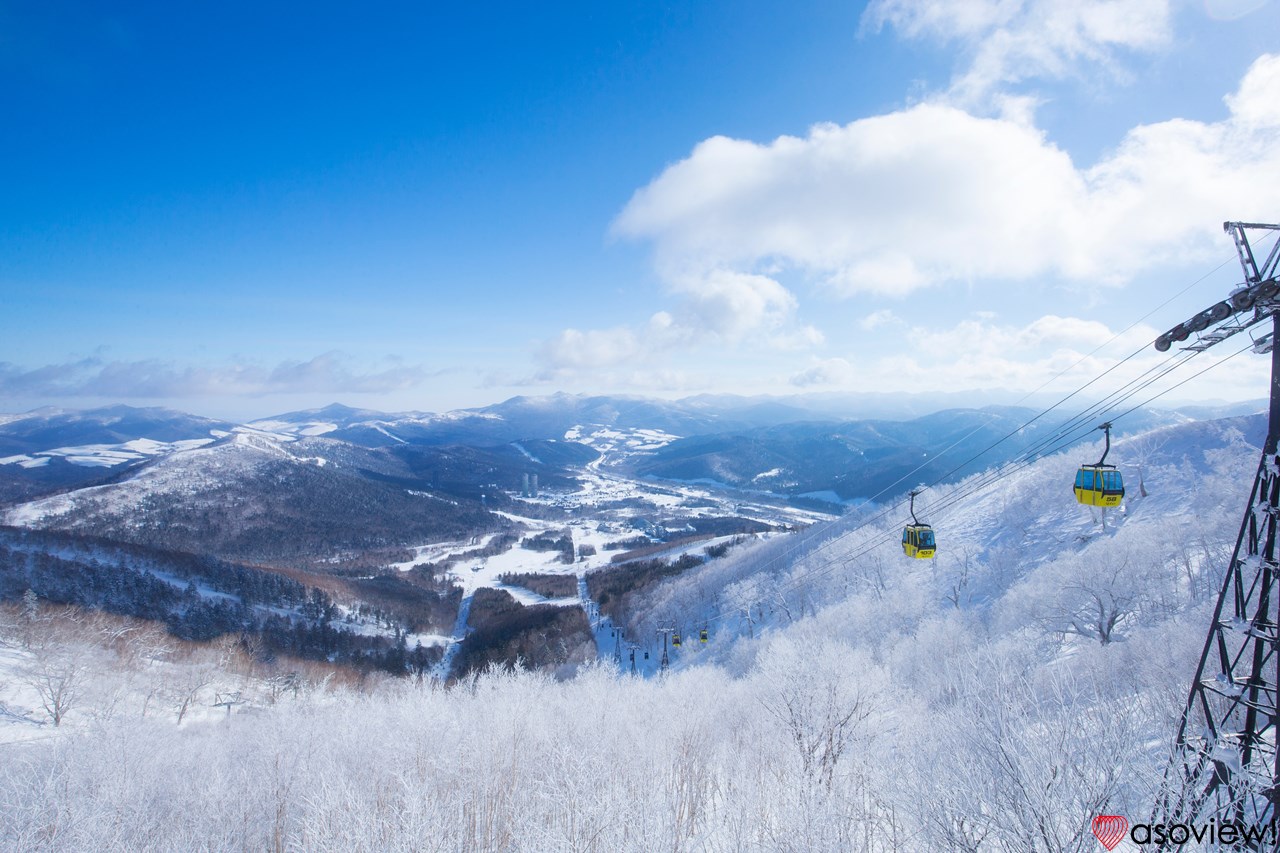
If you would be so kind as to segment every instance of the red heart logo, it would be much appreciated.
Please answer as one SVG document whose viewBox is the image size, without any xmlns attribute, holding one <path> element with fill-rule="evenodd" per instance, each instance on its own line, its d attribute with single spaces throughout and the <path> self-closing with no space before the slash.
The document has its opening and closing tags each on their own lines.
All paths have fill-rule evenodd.
<svg viewBox="0 0 1280 853">
<path fill-rule="evenodd" d="M 1126 817 L 1115 815 L 1100 815 L 1094 817 L 1092 821 L 1092 831 L 1102 845 L 1109 851 L 1116 847 L 1128 830 L 1128 822 Z"/>
</svg>

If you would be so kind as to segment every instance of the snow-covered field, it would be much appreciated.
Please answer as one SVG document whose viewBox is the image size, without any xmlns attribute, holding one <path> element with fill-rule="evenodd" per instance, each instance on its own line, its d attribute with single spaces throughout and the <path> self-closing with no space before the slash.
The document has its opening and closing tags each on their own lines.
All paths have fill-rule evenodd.
<svg viewBox="0 0 1280 853">
<path fill-rule="evenodd" d="M 21 454 L 0 458 L 0 465 L 17 464 L 25 469 L 47 465 L 52 458 L 62 458 L 72 464 L 88 467 L 109 467 L 204 446 L 217 440 L 213 437 L 169 442 L 161 442 L 143 438 L 117 444 L 97 444 L 55 448 L 29 454 Z"/>
<path fill-rule="evenodd" d="M 604 548 L 610 543 L 637 536 L 642 528 L 635 523 L 649 515 L 680 509 L 690 516 L 745 518 L 780 527 L 805 526 L 831 519 L 829 515 L 787 505 L 780 500 L 752 500 L 739 495 L 727 496 L 717 489 L 677 483 L 639 481 L 611 472 L 616 463 L 630 454 L 661 446 L 676 437 L 656 430 L 625 430 L 597 427 L 576 427 L 566 434 L 565 439 L 585 443 L 598 450 L 602 455 L 575 474 L 581 485 L 577 492 L 544 491 L 533 497 L 521 497 L 521 501 L 569 512 L 572 521 L 552 521 L 500 511 L 495 513 L 523 526 L 525 536 L 568 531 L 578 551 L 586 545 L 589 553 L 570 565 L 563 562 L 558 553 L 527 550 L 517 546 L 496 555 L 471 560 L 454 566 L 449 574 L 468 594 L 481 587 L 505 588 L 522 603 L 546 603 L 546 599 L 529 591 L 505 585 L 498 579 L 505 574 L 542 573 L 581 576 L 590 571 L 608 566 L 618 551 Z M 491 534 L 462 541 L 430 543 L 412 547 L 413 559 L 393 565 L 402 571 L 424 562 L 441 562 L 488 545 L 495 536 Z M 671 557 L 731 540 L 731 536 L 705 538 L 694 545 L 673 545 L 669 551 L 656 552 L 654 556 Z M 572 598 L 551 603 L 573 603 Z"/>
</svg>

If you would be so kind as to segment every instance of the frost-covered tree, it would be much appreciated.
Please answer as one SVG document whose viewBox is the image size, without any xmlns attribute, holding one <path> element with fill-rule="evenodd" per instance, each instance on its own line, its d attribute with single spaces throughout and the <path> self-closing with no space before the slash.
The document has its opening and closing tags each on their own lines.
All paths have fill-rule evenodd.
<svg viewBox="0 0 1280 853">
<path fill-rule="evenodd" d="M 1131 787 L 1135 779 L 1149 773 L 1150 765 L 1139 734 L 1141 730 L 1131 711 L 1132 695 L 1113 696 L 1069 672 L 1026 670 L 1026 660 L 989 646 L 981 655 L 957 663 L 967 669 L 963 687 L 955 706 L 933 715 L 930 726 L 922 732 L 913 777 L 919 787 L 916 805 L 932 849 L 1086 853 L 1097 844 L 1088 827 L 1089 816 L 1106 813 L 1129 813 L 1136 804 Z"/>
<path fill-rule="evenodd" d="M 57 645 L 44 647 L 34 652 L 32 661 L 23 668 L 23 680 L 35 691 L 44 710 L 55 727 L 60 726 L 66 716 L 80 702 L 87 678 L 87 666 L 82 659 L 83 651 L 74 647 Z"/>
<path fill-rule="evenodd" d="M 1104 645 L 1113 641 L 1125 627 L 1126 623 L 1144 613 L 1151 619 L 1156 611 L 1166 611 L 1172 607 L 1173 581 L 1167 560 L 1150 547 L 1149 536 L 1135 532 L 1131 535 L 1120 535 L 1093 543 L 1083 551 L 1060 556 L 1031 573 L 1005 597 L 1000 607 L 1011 625 L 1026 621 L 1048 632 L 1094 640 Z"/>
<path fill-rule="evenodd" d="M 869 721 L 883 713 L 877 693 L 883 687 L 883 675 L 867 656 L 859 653 L 836 641 L 801 647 L 789 639 L 781 638 L 769 644 L 759 663 L 757 676 L 763 683 L 758 695 L 759 703 L 777 723 L 783 735 L 794 748 L 802 776 L 831 790 L 842 761 L 873 736 Z"/>
</svg>

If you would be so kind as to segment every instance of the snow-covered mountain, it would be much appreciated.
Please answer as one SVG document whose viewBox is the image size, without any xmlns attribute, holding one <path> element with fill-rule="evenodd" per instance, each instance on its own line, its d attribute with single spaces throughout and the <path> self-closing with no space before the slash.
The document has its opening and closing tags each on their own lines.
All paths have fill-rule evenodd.
<svg viewBox="0 0 1280 853">
<path fill-rule="evenodd" d="M 42 409 L 19 415 L 6 415 L 0 422 L 0 457 L 27 455 L 38 457 L 55 448 L 68 448 L 82 446 L 112 446 L 140 440 L 166 444 L 194 440 L 207 440 L 217 433 L 229 431 L 233 425 L 228 422 L 192 415 L 172 409 L 156 408 L 138 408 L 122 405 L 81 411 Z"/>
<path fill-rule="evenodd" d="M 247 427 L 280 434 L 299 435 L 322 435 L 372 447 L 398 443 L 490 445 L 528 439 L 557 439 L 576 427 L 659 430 L 682 436 L 780 423 L 818 416 L 803 408 L 765 399 L 735 398 L 691 398 L 677 402 L 637 397 L 572 395 L 563 393 L 539 397 L 517 397 L 489 406 L 438 413 L 413 412 L 385 413 L 351 408 L 337 404 L 318 409 L 287 413 L 251 422 Z"/>
<path fill-rule="evenodd" d="M 0 520 L 9 525 L 79 532 L 139 544 L 252 560 L 295 560 L 394 549 L 409 541 L 472 535 L 502 524 L 475 501 L 432 494 L 432 479 L 392 453 L 319 438 L 282 438 L 259 432 L 238 431 L 205 446 L 177 450 L 112 481 L 22 503 L 2 512 Z"/>
<path fill-rule="evenodd" d="M 234 428 L 233 424 L 169 409 L 114 406 L 82 411 L 42 409 L 22 414 L 0 416 L 0 504 L 68 488 L 80 487 L 106 481 L 150 459 L 213 442 Z"/>
</svg>

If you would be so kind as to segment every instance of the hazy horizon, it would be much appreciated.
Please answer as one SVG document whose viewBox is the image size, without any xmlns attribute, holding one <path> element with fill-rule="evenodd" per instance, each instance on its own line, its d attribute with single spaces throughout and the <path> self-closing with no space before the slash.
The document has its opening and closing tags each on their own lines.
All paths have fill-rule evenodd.
<svg viewBox="0 0 1280 853">
<path fill-rule="evenodd" d="M 110 400 L 78 404 L 45 404 L 24 409 L 0 409 L 0 416 L 25 416 L 44 410 L 88 412 L 122 406 L 138 409 L 167 409 L 195 416 L 244 424 L 288 414 L 317 411 L 333 406 L 393 415 L 415 414 L 434 415 L 487 408 L 508 403 L 518 398 L 547 399 L 562 396 L 583 398 L 608 397 L 678 403 L 705 397 L 724 397 L 740 399 L 745 404 L 788 404 L 805 409 L 807 415 L 848 419 L 893 417 L 894 412 L 884 413 L 884 409 L 911 409 L 910 413 L 900 413 L 903 419 L 954 409 L 1012 406 L 1035 409 L 1052 407 L 1060 399 L 1040 392 L 1030 397 L 958 391 L 941 394 L 911 394 L 903 392 L 817 392 L 790 394 L 695 394 L 672 397 L 637 394 L 589 394 L 558 391 L 536 394 L 514 395 L 478 405 L 444 409 L 411 408 L 394 410 L 376 408 L 337 398 L 318 403 L 283 408 L 241 407 L 238 403 L 223 409 L 212 407 L 195 408 L 171 401 L 122 402 Z M 1170 410 L 1198 407 L 1217 408 L 1257 406 L 1261 412 L 1267 408 L 1266 397 L 1242 400 L 1193 400 L 1174 398 L 1151 401 L 1150 408 Z M 1087 397 L 1077 397 L 1078 402 L 1087 405 L 1098 401 Z M 861 415 L 857 410 L 860 406 L 872 410 Z M 925 405 L 929 399 L 938 400 L 935 405 Z"/>
</svg>

